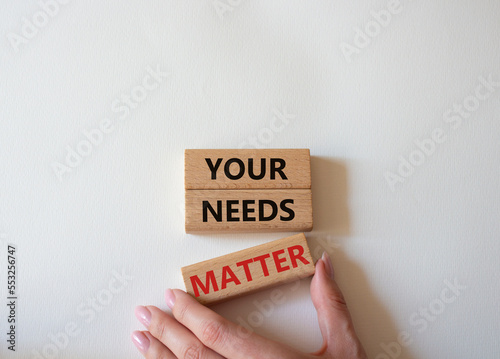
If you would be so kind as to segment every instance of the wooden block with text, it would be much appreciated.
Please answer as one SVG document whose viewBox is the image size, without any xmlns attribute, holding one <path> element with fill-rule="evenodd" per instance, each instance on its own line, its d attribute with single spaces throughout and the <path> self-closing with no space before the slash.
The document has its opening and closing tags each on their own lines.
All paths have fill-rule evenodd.
<svg viewBox="0 0 500 359">
<path fill-rule="evenodd" d="M 283 189 L 307 189 L 311 189 L 310 153 L 309 149 L 208 149 L 204 150 L 196 149 L 186 149 L 185 154 L 185 189 Z"/>
<path fill-rule="evenodd" d="M 185 153 L 185 229 L 187 233 L 217 231 L 235 232 L 310 231 L 313 225 L 312 206 L 310 153 L 308 149 L 253 149 L 193 150 L 187 149 Z"/>
<path fill-rule="evenodd" d="M 315 270 L 315 266 L 308 247 L 305 235 L 302 233 L 288 237 L 198 263 L 184 267 L 181 269 L 187 292 L 203 304 L 213 304 L 237 297 L 270 287 L 286 283 L 313 275 Z"/>
<path fill-rule="evenodd" d="M 297 189 L 295 190 L 220 190 L 216 191 L 198 190 L 192 190 L 186 191 L 185 206 L 186 213 L 185 218 L 185 224 L 186 232 L 192 233 L 199 232 L 216 231 L 220 232 L 227 231 L 235 232 L 292 231 L 297 232 L 310 231 L 313 225 L 312 210 L 312 197 L 311 190 L 305 189 Z"/>
</svg>

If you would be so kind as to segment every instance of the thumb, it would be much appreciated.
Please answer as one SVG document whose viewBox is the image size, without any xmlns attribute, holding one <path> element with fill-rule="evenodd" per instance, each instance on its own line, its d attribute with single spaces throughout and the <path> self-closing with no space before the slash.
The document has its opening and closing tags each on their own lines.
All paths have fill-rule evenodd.
<svg viewBox="0 0 500 359">
<path fill-rule="evenodd" d="M 324 251 L 322 258 L 317 261 L 315 274 L 311 283 L 311 295 L 313 303 L 317 311 L 319 324 L 323 339 L 323 346 L 316 354 L 322 355 L 323 354 L 337 358 L 366 358 L 366 355 L 360 342 L 355 332 L 349 311 L 343 295 L 334 278 L 333 267 L 329 255 Z"/>
</svg>

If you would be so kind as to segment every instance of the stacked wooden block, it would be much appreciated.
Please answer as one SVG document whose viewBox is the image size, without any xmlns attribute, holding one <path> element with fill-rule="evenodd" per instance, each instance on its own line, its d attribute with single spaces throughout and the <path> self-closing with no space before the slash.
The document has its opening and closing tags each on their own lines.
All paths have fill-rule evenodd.
<svg viewBox="0 0 500 359">
<path fill-rule="evenodd" d="M 241 150 L 185 150 L 185 228 L 187 233 L 200 232 L 236 232 L 311 231 L 313 225 L 312 206 L 310 152 L 306 149 Z M 201 303 L 212 304 L 245 294 L 312 275 L 315 269 L 305 237 L 303 233 L 181 268 L 187 292 Z"/>
<path fill-rule="evenodd" d="M 313 275 L 315 268 L 304 234 L 303 233 L 274 241 L 261 245 L 181 268 L 187 292 L 203 304 L 213 304 L 270 287 L 286 283 Z"/>
<path fill-rule="evenodd" d="M 310 154 L 308 149 L 277 149 L 255 150 L 241 149 L 237 150 L 185 150 L 185 229 L 187 233 L 202 232 L 240 232 L 311 231 L 313 225 L 311 183 Z"/>
</svg>

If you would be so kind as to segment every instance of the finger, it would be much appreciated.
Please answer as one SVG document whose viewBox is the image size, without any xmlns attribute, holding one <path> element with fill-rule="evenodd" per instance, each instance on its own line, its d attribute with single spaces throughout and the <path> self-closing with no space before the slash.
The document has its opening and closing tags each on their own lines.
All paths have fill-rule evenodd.
<svg viewBox="0 0 500 359">
<path fill-rule="evenodd" d="M 196 358 L 221 359 L 221 356 L 217 354 L 205 346 L 185 327 L 169 315 L 156 307 L 152 306 L 143 307 L 138 305 L 135 312 L 137 317 L 148 330 L 151 335 L 157 339 L 178 358 Z"/>
<path fill-rule="evenodd" d="M 355 332 L 349 311 L 343 295 L 334 279 L 333 268 L 331 261 L 326 251 L 320 260 L 317 261 L 315 274 L 311 283 L 311 296 L 318 315 L 318 320 L 324 343 L 321 349 L 317 354 L 322 354 L 325 352 L 334 353 L 339 357 L 348 357 L 365 358 L 366 354 Z"/>
<path fill-rule="evenodd" d="M 227 358 L 236 359 L 242 358 L 246 359 L 257 358 L 262 359 L 266 358 L 297 357 L 298 353 L 292 349 L 286 346 L 264 338 L 252 332 L 227 320 L 206 307 L 197 302 L 193 297 L 182 291 L 176 290 L 166 290 L 166 300 L 175 318 L 192 332 L 205 345 Z"/>
<path fill-rule="evenodd" d="M 132 333 L 132 340 L 140 352 L 148 359 L 176 359 L 176 356 L 167 348 L 147 331 L 136 331 Z"/>
</svg>

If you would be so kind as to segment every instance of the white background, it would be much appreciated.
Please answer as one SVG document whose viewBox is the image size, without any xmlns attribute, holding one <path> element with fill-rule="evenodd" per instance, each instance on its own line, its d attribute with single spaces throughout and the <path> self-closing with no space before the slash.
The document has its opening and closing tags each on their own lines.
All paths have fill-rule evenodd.
<svg viewBox="0 0 500 359">
<path fill-rule="evenodd" d="M 282 237 L 289 233 L 186 235 L 183 229 L 183 151 L 187 148 L 238 148 L 253 137 L 262 148 L 311 148 L 315 230 L 307 236 L 315 253 L 327 249 L 333 258 L 336 275 L 348 302 L 360 337 L 371 358 L 387 358 L 384 345 L 399 358 L 499 358 L 500 350 L 499 274 L 500 270 L 500 150 L 500 86 L 479 90 L 488 99 L 478 100 L 475 92 L 482 78 L 500 81 L 500 3 L 496 1 L 402 1 L 383 26 L 374 24 L 374 12 L 389 9 L 388 1 L 314 1 L 220 1 L 227 7 L 219 12 L 212 1 L 163 2 L 119 1 L 94 2 L 72 1 L 44 16 L 38 2 L 3 2 L 0 17 L 0 242 L 0 357 L 5 358 L 33 358 L 35 351 L 48 358 L 140 358 L 128 335 L 141 326 L 132 313 L 137 304 L 153 304 L 165 309 L 163 294 L 166 287 L 183 287 L 180 267 Z M 270 290 L 215 307 L 230 320 L 254 321 L 256 331 L 310 352 L 322 343 L 308 289 L 310 280 L 303 280 L 298 288 L 283 286 L 287 301 L 262 317 L 254 303 L 270 299 Z M 7 242 L 17 246 L 17 353 L 7 351 L 6 262 Z M 85 148 L 85 131 L 96 130 L 107 117 L 112 127 L 95 146 Z M 169 74 L 152 91 L 139 92 L 148 68 Z M 416 142 L 428 139 L 437 128 L 445 136 L 422 158 Z M 145 97 L 126 112 L 113 112 L 112 105 L 133 94 Z M 68 152 L 79 147 L 91 153 L 68 166 Z M 446 281 L 462 286 L 452 302 Z M 386 177 L 389 172 L 402 177 L 392 187 Z M 416 164 L 412 173 L 399 164 L 410 159 Z M 363 46 L 350 56 L 341 50 L 357 44 Z M 403 332 L 412 343 L 393 344 Z M 286 113 L 288 125 L 275 119 L 276 113 Z M 112 282 L 117 273 L 125 273 L 122 285 Z M 67 327 L 75 329 L 66 341 L 61 333 Z M 451 114 L 455 105 L 473 110 Z M 67 173 L 55 170 L 56 162 L 67 167 Z M 28 23 L 40 24 L 31 36 Z M 420 310 L 430 312 L 426 320 Z"/>
</svg>

